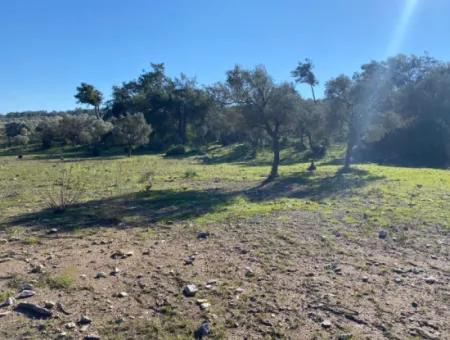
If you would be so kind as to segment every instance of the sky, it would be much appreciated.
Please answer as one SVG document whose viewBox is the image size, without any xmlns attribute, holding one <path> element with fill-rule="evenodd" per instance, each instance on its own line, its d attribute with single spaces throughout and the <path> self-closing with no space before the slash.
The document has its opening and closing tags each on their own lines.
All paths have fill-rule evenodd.
<svg viewBox="0 0 450 340">
<path fill-rule="evenodd" d="M 177 76 L 182 72 L 197 79 L 199 83 L 205 85 L 224 80 L 226 71 L 237 64 L 247 67 L 263 64 L 276 81 L 291 81 L 290 72 L 305 57 L 313 60 L 320 84 L 317 93 L 322 94 L 325 81 L 342 73 L 351 75 L 364 63 L 399 53 L 429 54 L 441 60 L 450 61 L 450 0 L 123 0 L 0 0 L 0 113 L 30 110 L 63 110 L 78 107 L 74 96 L 76 87 L 82 82 L 91 83 L 105 94 L 106 99 L 110 98 L 111 87 L 136 78 L 145 69 L 149 69 L 151 63 L 165 62 L 168 75 Z M 309 97 L 309 89 L 299 85 L 302 96 Z"/>
</svg>

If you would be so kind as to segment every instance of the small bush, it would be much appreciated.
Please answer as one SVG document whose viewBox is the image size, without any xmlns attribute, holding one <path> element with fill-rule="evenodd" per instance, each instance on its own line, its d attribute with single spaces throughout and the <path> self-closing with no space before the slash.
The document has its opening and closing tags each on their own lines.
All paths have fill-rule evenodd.
<svg viewBox="0 0 450 340">
<path fill-rule="evenodd" d="M 186 150 L 184 146 L 182 145 L 177 145 L 175 146 L 174 146 L 167 151 L 165 155 L 166 157 L 175 156 L 180 156 L 186 154 Z"/>
<path fill-rule="evenodd" d="M 84 186 L 78 179 L 73 176 L 71 168 L 67 169 L 63 167 L 60 173 L 60 177 L 53 184 L 52 188 L 47 196 L 47 206 L 51 209 L 56 213 L 60 213 L 65 211 L 69 205 L 75 204 L 79 201 L 81 196 L 85 190 Z"/>
<path fill-rule="evenodd" d="M 198 176 L 197 171 L 189 169 L 191 170 L 186 170 L 184 174 L 185 179 L 186 178 L 191 178 L 196 177 Z"/>
</svg>

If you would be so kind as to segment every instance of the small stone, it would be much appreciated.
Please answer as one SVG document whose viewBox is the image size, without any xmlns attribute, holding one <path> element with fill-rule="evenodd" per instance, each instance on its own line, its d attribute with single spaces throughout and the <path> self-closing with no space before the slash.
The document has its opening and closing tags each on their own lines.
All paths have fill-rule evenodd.
<svg viewBox="0 0 450 340">
<path fill-rule="evenodd" d="M 15 301 L 14 298 L 10 297 L 6 299 L 5 302 L 3 302 L 0 306 L 0 308 L 6 307 L 14 305 Z"/>
<path fill-rule="evenodd" d="M 74 322 L 70 322 L 66 324 L 65 327 L 67 329 L 74 329 L 76 328 L 76 324 Z"/>
<path fill-rule="evenodd" d="M 58 302 L 56 305 L 57 309 L 63 313 L 63 314 L 68 315 L 72 314 L 71 312 L 66 309 L 66 308 L 62 303 Z"/>
<path fill-rule="evenodd" d="M 53 234 L 58 233 L 59 230 L 56 228 L 51 228 L 48 232 L 48 234 Z"/>
<path fill-rule="evenodd" d="M 106 273 L 102 272 L 98 272 L 96 275 L 96 279 L 105 278 L 107 277 Z"/>
<path fill-rule="evenodd" d="M 85 335 L 84 340 L 101 340 L 100 336 L 94 334 L 90 334 L 86 336 Z"/>
<path fill-rule="evenodd" d="M 345 333 L 347 334 L 342 334 L 338 336 L 338 340 L 348 340 L 352 339 L 353 335 L 350 333 Z"/>
<path fill-rule="evenodd" d="M 236 288 L 235 291 L 236 293 L 240 294 L 244 292 L 244 289 L 239 287 L 240 288 Z"/>
<path fill-rule="evenodd" d="M 399 277 L 397 277 L 393 280 L 397 283 L 401 283 L 402 281 L 403 280 Z"/>
<path fill-rule="evenodd" d="M 37 264 L 33 266 L 31 270 L 31 273 L 42 273 L 44 271 L 45 267 L 41 264 Z"/>
<path fill-rule="evenodd" d="M 369 277 L 367 276 L 363 276 L 362 279 L 363 282 L 367 283 L 369 281 Z"/>
<path fill-rule="evenodd" d="M 203 302 L 205 303 L 200 304 L 200 308 L 203 310 L 208 310 L 210 308 L 211 304 L 207 302 Z"/>
<path fill-rule="evenodd" d="M 123 298 L 128 297 L 128 293 L 124 292 L 120 292 L 118 295 L 119 298 Z"/>
<path fill-rule="evenodd" d="M 33 290 L 34 288 L 32 284 L 28 283 L 23 283 L 20 285 L 20 289 L 21 291 L 28 290 Z"/>
<path fill-rule="evenodd" d="M 198 289 L 196 285 L 194 284 L 189 284 L 185 286 L 183 290 L 184 295 L 188 297 L 193 297 L 197 293 Z"/>
<path fill-rule="evenodd" d="M 120 272 L 120 269 L 116 267 L 111 272 L 110 274 L 113 276 L 117 276 Z"/>
<path fill-rule="evenodd" d="M 56 303 L 52 301 L 45 301 L 44 303 L 44 307 L 48 309 L 51 309 L 55 307 L 56 305 Z"/>
<path fill-rule="evenodd" d="M 200 340 L 204 337 L 210 334 L 210 327 L 208 322 L 206 321 L 204 322 L 203 322 L 201 326 L 195 331 L 194 335 L 195 339 L 199 339 Z"/>
<path fill-rule="evenodd" d="M 383 239 L 383 240 L 387 238 L 388 234 L 389 233 L 385 230 L 381 230 L 379 233 L 378 237 L 380 238 L 378 239 Z"/>
<path fill-rule="evenodd" d="M 324 320 L 321 324 L 322 327 L 328 329 L 329 327 L 330 329 L 332 325 L 331 321 L 327 320 Z"/>
<path fill-rule="evenodd" d="M 412 302 L 412 304 L 411 304 L 413 308 L 417 308 L 418 307 L 418 303 L 416 302 Z"/>
<path fill-rule="evenodd" d="M 437 282 L 436 278 L 432 277 L 434 276 L 431 276 L 427 277 L 424 279 L 426 283 L 431 284 L 433 284 Z"/>
<path fill-rule="evenodd" d="M 92 321 L 88 316 L 84 315 L 82 315 L 79 321 L 78 322 L 78 323 L 83 325 L 92 323 Z"/>
<path fill-rule="evenodd" d="M 206 240 L 210 237 L 210 233 L 208 232 L 199 232 L 197 235 L 197 239 L 200 240 Z"/>
<path fill-rule="evenodd" d="M 245 269 L 246 271 L 245 276 L 248 277 L 253 277 L 255 275 L 253 271 L 250 267 L 246 267 Z"/>
<path fill-rule="evenodd" d="M 196 258 L 193 254 L 192 256 L 189 256 L 185 261 L 185 265 L 193 265 L 194 262 Z"/>
<path fill-rule="evenodd" d="M 23 290 L 23 291 L 19 293 L 16 297 L 18 299 L 23 299 L 34 296 L 36 294 L 35 291 L 31 290 Z"/>
</svg>

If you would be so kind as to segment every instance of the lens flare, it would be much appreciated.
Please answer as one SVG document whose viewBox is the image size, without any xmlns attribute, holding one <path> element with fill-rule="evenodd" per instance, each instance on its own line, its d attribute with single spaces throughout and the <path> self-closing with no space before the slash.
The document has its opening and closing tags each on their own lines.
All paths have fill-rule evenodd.
<svg viewBox="0 0 450 340">
<path fill-rule="evenodd" d="M 386 52 L 387 56 L 391 56 L 399 52 L 399 48 L 400 49 L 408 30 L 419 3 L 419 0 L 404 0 L 405 4 L 398 24 L 395 30 Z"/>
</svg>

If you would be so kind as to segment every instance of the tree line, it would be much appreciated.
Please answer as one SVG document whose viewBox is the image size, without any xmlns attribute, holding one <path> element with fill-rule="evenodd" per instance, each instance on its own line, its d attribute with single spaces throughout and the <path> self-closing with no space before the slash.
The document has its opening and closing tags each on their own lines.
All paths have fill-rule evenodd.
<svg viewBox="0 0 450 340">
<path fill-rule="evenodd" d="M 180 150 L 187 145 L 198 147 L 212 143 L 228 144 L 247 143 L 255 153 L 262 147 L 270 147 L 274 155 L 269 180 L 277 176 L 280 162 L 280 150 L 287 144 L 295 145 L 299 150 L 309 149 L 311 158 L 321 158 L 332 143 L 343 143 L 347 146 L 342 168 L 348 170 L 353 160 L 409 165 L 442 167 L 450 165 L 450 65 L 429 56 L 399 55 L 382 61 L 372 61 L 363 65 L 351 76 L 341 75 L 326 81 L 324 96 L 317 99 L 316 87 L 319 83 L 311 60 L 305 59 L 294 68 L 288 81 L 276 83 L 263 65 L 248 70 L 238 65 L 226 72 L 224 81 L 207 86 L 200 86 L 195 79 L 182 74 L 178 77 L 169 77 L 163 64 L 151 64 L 151 69 L 143 72 L 135 79 L 113 87 L 111 100 L 104 101 L 104 95 L 92 85 L 83 82 L 76 90 L 75 97 L 80 104 L 90 105 L 92 109 L 81 112 L 27 115 L 17 113 L 9 115 L 3 131 L 9 144 L 23 145 L 31 142 L 40 143 L 44 149 L 56 144 L 87 145 L 95 155 L 111 146 L 123 146 L 129 156 L 136 147 L 147 146 L 155 151 L 176 147 Z M 306 84 L 311 90 L 311 99 L 303 97 L 296 89 L 296 83 Z"/>
</svg>

